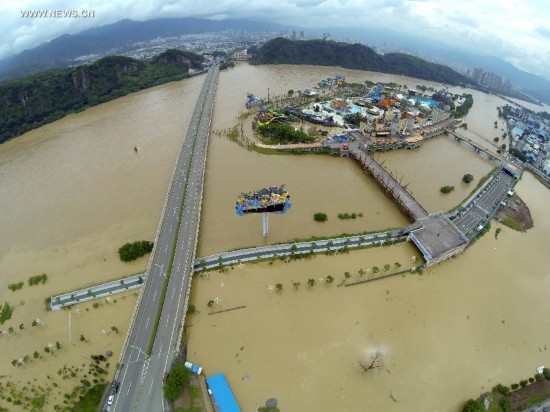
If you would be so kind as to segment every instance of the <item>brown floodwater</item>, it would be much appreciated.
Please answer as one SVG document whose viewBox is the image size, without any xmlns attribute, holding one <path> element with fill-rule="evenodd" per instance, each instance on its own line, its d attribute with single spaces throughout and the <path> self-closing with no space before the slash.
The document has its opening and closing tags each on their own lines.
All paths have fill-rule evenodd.
<svg viewBox="0 0 550 412">
<path fill-rule="evenodd" d="M 223 371 L 243 411 L 252 411 L 273 396 L 278 399 L 281 410 L 386 411 L 458 411 L 469 397 L 475 397 L 500 382 L 507 385 L 533 375 L 537 366 L 548 364 L 550 355 L 550 321 L 546 315 L 550 309 L 546 291 L 550 287 L 547 248 L 550 220 L 544 205 L 550 201 L 550 193 L 530 175 L 526 175 L 516 189 L 531 207 L 536 227 L 525 234 L 503 227 L 497 241 L 493 229 L 462 255 L 426 271 L 421 276 L 409 274 L 346 288 L 334 285 L 344 279 L 344 272 L 351 272 L 353 281 L 359 279 L 358 270 L 396 262 L 408 268 L 412 256 L 418 253 L 410 243 L 334 256 L 319 256 L 307 261 L 262 263 L 235 268 L 226 273 L 210 272 L 207 277 L 195 277 L 191 300 L 200 311 L 188 319 L 189 359 L 203 366 L 207 375 Z M 366 375 L 357 364 L 381 352 L 384 367 Z M 219 302 L 212 310 L 217 311 L 245 305 L 244 309 L 211 315 L 206 303 L 211 299 Z M 331 285 L 318 283 L 329 274 L 337 280 Z M 283 285 L 282 293 L 269 291 L 277 282 Z M 306 285 L 309 278 L 317 279 L 318 284 L 311 288 Z M 302 283 L 297 291 L 291 285 L 296 281 Z"/>
<path fill-rule="evenodd" d="M 472 150 L 445 135 L 441 135 L 424 142 L 422 147 L 411 151 L 407 150 L 393 151 L 372 155 L 389 171 L 402 182 L 418 201 L 429 213 L 441 211 L 448 211 L 466 199 L 481 178 L 497 166 L 486 159 L 476 155 Z M 469 184 L 463 183 L 462 178 L 467 173 L 474 175 L 474 182 Z M 441 193 L 440 188 L 443 186 L 454 186 L 454 190 L 447 194 Z"/>
<path fill-rule="evenodd" d="M 298 262 L 250 265 L 195 281 L 192 299 L 201 312 L 190 319 L 190 354 L 211 373 L 224 370 L 244 410 L 250 410 L 274 395 L 287 410 L 366 410 L 456 410 L 460 402 L 499 381 L 510 383 L 532 374 L 535 366 L 545 363 L 543 349 L 548 339 L 543 293 L 548 283 L 548 259 L 544 246 L 548 239 L 548 192 L 528 174 L 517 189 L 532 210 L 536 227 L 523 235 L 504 228 L 496 242 L 492 231 L 461 256 L 420 275 L 406 275 L 349 288 L 335 287 L 347 270 L 357 279 L 357 270 L 400 262 L 405 268 L 418 253 L 409 243 Z M 48 283 L 14 292 L 1 288 L 0 300 L 17 305 L 12 319 L 0 327 L 1 331 L 24 322 L 26 329 L 16 336 L 4 337 L 0 374 L 43 381 L 63 364 L 77 364 L 83 356 L 111 349 L 117 358 L 133 308 L 134 296 L 94 309 L 91 304 L 79 306 L 80 314 L 73 313 L 72 343 L 68 342 L 68 312 L 45 313 L 43 299 L 53 294 L 144 270 L 147 258 L 128 264 L 118 261 L 117 248 L 127 241 L 154 238 L 172 169 L 203 78 L 198 77 L 139 92 L 68 117 L 0 145 L 0 275 L 4 285 L 46 272 Z M 323 236 L 405 225 L 408 221 L 351 160 L 322 156 L 267 156 L 246 150 L 217 134 L 210 141 L 198 256 L 235 248 L 316 235 Z M 415 195 L 429 211 L 450 209 L 470 191 L 459 181 L 465 172 L 480 178 L 492 165 L 446 137 L 437 137 L 418 150 L 381 154 L 390 170 L 403 175 Z M 410 86 L 429 83 L 410 78 L 336 68 L 305 66 L 241 66 L 221 74 L 212 129 L 229 129 L 236 124 L 248 91 L 261 96 L 314 87 L 318 80 L 342 72 L 350 81 L 392 81 Z M 234 199 L 241 192 L 285 182 L 294 202 L 288 214 L 270 218 L 270 238 L 262 239 L 260 217 L 237 217 L 233 211 Z M 471 138 L 490 147 L 499 98 L 480 94 L 466 120 Z M 44 346 L 53 339 L 65 347 L 53 356 L 18 369 L 10 361 Z M 377 350 L 382 351 L 386 371 L 365 377 L 357 366 L 357 360 Z M 209 317 L 206 301 L 220 297 L 220 309 L 246 304 L 248 308 Z M 317 285 L 310 291 L 305 285 L 309 277 L 320 278 L 330 274 L 337 279 L 334 285 Z M 346 212 L 363 213 L 362 219 L 340 221 L 336 214 Z M 314 212 L 327 212 L 329 220 L 323 224 L 312 221 Z M 443 197 L 437 189 L 444 184 L 456 186 L 454 192 Z M 285 286 L 282 294 L 270 293 L 267 286 L 280 282 Z M 29 328 L 34 317 L 47 320 L 44 329 Z M 73 341 L 81 334 L 90 338 L 89 347 Z M 104 335 L 102 330 L 114 325 L 121 333 Z M 292 290 L 291 279 L 303 283 L 298 291 Z"/>
</svg>

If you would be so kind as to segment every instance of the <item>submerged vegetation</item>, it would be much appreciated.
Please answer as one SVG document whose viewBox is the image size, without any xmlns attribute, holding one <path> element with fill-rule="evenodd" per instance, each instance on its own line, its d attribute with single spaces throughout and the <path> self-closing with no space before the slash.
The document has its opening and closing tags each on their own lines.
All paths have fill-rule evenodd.
<svg viewBox="0 0 550 412">
<path fill-rule="evenodd" d="M 454 191 L 455 187 L 453 186 L 444 186 L 440 188 L 440 192 L 446 194 L 450 193 L 450 192 Z"/>
<path fill-rule="evenodd" d="M 315 138 L 310 136 L 301 130 L 297 130 L 289 124 L 271 122 L 273 123 L 258 126 L 257 129 L 259 133 L 262 137 L 265 143 L 270 144 L 302 143 L 314 142 Z"/>
<path fill-rule="evenodd" d="M 5 302 L 4 305 L 0 305 L 0 325 L 2 324 L 11 318 L 14 308 L 10 306 L 8 302 Z"/>
<path fill-rule="evenodd" d="M 152 251 L 153 249 L 154 243 L 149 241 L 136 241 L 132 243 L 127 243 L 120 247 L 118 251 L 120 259 L 125 262 L 129 262 L 137 259 Z"/>
</svg>

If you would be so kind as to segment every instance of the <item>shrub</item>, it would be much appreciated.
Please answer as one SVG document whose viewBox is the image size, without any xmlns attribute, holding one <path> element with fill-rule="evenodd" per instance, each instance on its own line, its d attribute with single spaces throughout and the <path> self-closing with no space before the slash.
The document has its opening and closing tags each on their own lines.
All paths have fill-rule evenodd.
<svg viewBox="0 0 550 412">
<path fill-rule="evenodd" d="M 493 387 L 492 391 L 495 392 L 497 392 L 503 395 L 507 395 L 510 391 L 510 389 L 506 386 L 503 385 L 499 383 L 499 384 L 494 387 Z"/>
<path fill-rule="evenodd" d="M 19 283 L 15 283 L 8 285 L 8 289 L 12 291 L 13 292 L 22 288 L 24 284 L 24 282 L 17 282 Z"/>
<path fill-rule="evenodd" d="M 328 218 L 326 214 L 324 213 L 319 212 L 314 214 L 314 220 L 318 222 L 323 222 L 327 221 Z"/>
<path fill-rule="evenodd" d="M 528 381 L 526 380 L 521 380 L 520 383 L 520 385 L 522 388 L 528 385 Z"/>
<path fill-rule="evenodd" d="M 47 276 L 44 272 L 43 274 L 30 277 L 28 280 L 29 287 L 30 286 L 37 285 L 40 283 L 44 284 L 47 280 Z"/>
<path fill-rule="evenodd" d="M 149 241 L 138 241 L 131 243 L 127 243 L 120 247 L 118 251 L 120 259 L 125 262 L 129 262 L 139 258 L 152 251 L 153 249 L 154 243 Z"/>
<path fill-rule="evenodd" d="M 0 305 L 0 325 L 11 318 L 14 308 L 9 305 L 8 302 L 5 302 L 4 305 Z"/>
<path fill-rule="evenodd" d="M 485 412 L 485 408 L 483 403 L 481 400 L 477 400 L 469 399 L 466 403 L 463 409 L 463 412 Z"/>
<path fill-rule="evenodd" d="M 513 390 L 517 390 L 519 388 L 519 384 L 518 383 L 514 383 L 511 385 L 511 389 Z"/>
</svg>

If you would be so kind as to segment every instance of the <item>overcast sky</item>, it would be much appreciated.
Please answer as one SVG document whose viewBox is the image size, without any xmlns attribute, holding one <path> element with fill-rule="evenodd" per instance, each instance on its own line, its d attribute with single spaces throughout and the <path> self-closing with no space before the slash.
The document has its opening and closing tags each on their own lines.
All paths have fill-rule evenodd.
<svg viewBox="0 0 550 412">
<path fill-rule="evenodd" d="M 116 0 L 56 0 L 32 1 L 0 0 L 0 25 L 2 32 L 0 40 L 0 59 L 67 33 L 75 33 L 88 28 L 115 22 L 122 19 L 144 20 L 161 17 L 183 17 L 244 18 L 318 29 L 329 26 L 381 27 L 385 25 L 393 30 L 422 33 L 439 41 L 480 53 L 498 56 L 524 70 L 550 78 L 550 0 L 325 0 Z M 96 13 L 94 18 L 22 18 L 23 10 L 92 10 Z"/>
</svg>

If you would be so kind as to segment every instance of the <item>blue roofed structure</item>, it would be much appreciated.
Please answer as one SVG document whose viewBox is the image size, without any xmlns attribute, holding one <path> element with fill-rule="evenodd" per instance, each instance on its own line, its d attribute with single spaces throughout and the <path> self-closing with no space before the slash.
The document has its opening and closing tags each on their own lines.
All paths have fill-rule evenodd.
<svg viewBox="0 0 550 412">
<path fill-rule="evenodd" d="M 229 386 L 225 377 L 224 373 L 219 373 L 206 379 L 206 381 L 210 390 L 211 391 L 220 412 L 241 412 L 236 400 Z"/>
</svg>

